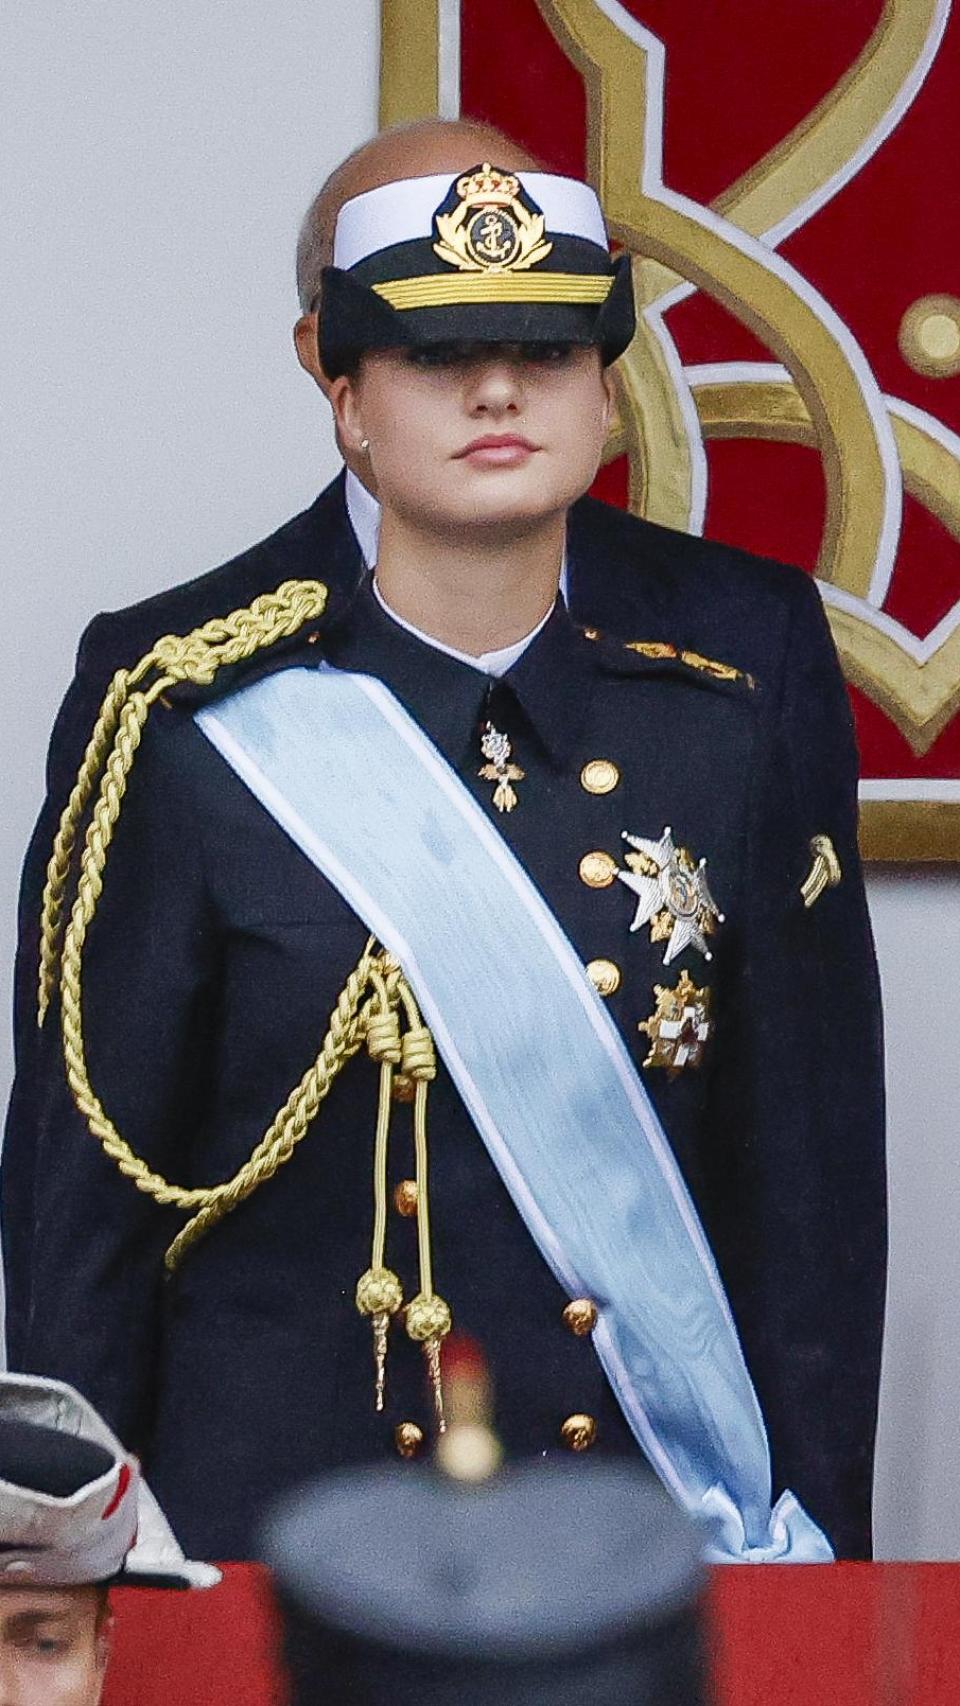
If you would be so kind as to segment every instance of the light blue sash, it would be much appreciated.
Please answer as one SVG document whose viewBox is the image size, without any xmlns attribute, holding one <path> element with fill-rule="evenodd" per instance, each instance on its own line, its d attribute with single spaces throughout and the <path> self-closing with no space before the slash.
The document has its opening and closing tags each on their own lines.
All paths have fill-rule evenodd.
<svg viewBox="0 0 960 1706">
<path fill-rule="evenodd" d="M 590 1296 L 599 1308 L 594 1345 L 631 1428 L 664 1483 L 685 1507 L 711 1524 L 710 1555 L 724 1560 L 822 1562 L 833 1557 L 826 1539 L 789 1491 L 771 1508 L 770 1460 L 764 1425 L 712 1254 L 656 1113 L 620 1037 L 553 914 L 494 826 L 427 738 L 380 681 L 323 667 L 280 671 L 197 714 L 198 726 L 263 805 L 403 966 L 458 1090 L 543 1258 L 570 1296 Z"/>
</svg>

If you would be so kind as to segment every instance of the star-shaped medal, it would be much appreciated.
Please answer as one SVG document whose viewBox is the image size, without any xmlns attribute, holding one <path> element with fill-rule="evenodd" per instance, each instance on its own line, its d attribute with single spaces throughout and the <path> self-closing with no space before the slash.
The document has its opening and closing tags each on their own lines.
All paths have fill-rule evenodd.
<svg viewBox="0 0 960 1706">
<path fill-rule="evenodd" d="M 668 965 L 690 944 L 709 961 L 712 956 L 706 939 L 724 919 L 711 894 L 706 880 L 706 859 L 695 862 L 688 849 L 675 846 L 671 829 L 667 826 L 658 842 L 622 832 L 622 837 L 635 851 L 625 855 L 628 871 L 617 870 L 617 878 L 637 895 L 636 913 L 630 926 L 631 933 L 650 923 L 652 941 L 668 940 L 662 964 Z"/>
</svg>

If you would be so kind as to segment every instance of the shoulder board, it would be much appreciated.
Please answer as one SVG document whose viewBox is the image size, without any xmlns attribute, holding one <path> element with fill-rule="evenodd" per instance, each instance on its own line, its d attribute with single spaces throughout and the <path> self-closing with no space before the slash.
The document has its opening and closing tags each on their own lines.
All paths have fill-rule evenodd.
<svg viewBox="0 0 960 1706">
<path fill-rule="evenodd" d="M 665 642 L 625 641 L 625 649 L 649 658 L 675 660 L 685 667 L 723 681 L 743 681 L 751 690 L 756 686 L 753 676 L 727 663 L 706 657 L 692 650 L 679 649 Z"/>
<path fill-rule="evenodd" d="M 731 664 L 707 657 L 693 650 L 680 647 L 669 642 L 638 640 L 623 641 L 617 637 L 605 635 L 595 628 L 584 628 L 584 638 L 602 643 L 605 661 L 617 667 L 618 657 L 621 666 L 627 663 L 624 653 L 660 666 L 719 682 L 734 683 L 751 692 L 757 687 L 753 676 Z"/>
</svg>

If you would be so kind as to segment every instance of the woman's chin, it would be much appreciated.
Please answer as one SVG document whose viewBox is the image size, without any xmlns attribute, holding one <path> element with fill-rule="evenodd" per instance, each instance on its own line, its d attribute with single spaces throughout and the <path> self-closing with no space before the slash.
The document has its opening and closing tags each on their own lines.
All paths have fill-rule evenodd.
<svg viewBox="0 0 960 1706">
<path fill-rule="evenodd" d="M 590 479 L 572 488 L 554 489 L 524 472 L 505 470 L 469 483 L 469 489 L 459 491 L 447 502 L 438 501 L 437 492 L 416 514 L 417 524 L 425 530 L 465 538 L 477 531 L 481 544 L 484 533 L 494 532 L 500 538 L 513 532 L 527 533 L 549 525 L 589 488 Z"/>
</svg>

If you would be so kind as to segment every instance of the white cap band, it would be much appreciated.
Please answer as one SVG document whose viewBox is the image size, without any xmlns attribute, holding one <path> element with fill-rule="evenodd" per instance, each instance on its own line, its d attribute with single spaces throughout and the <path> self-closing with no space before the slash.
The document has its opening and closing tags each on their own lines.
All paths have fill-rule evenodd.
<svg viewBox="0 0 960 1706">
<path fill-rule="evenodd" d="M 341 208 L 336 224 L 333 264 L 346 271 L 369 255 L 402 242 L 433 237 L 433 217 L 448 193 L 454 175 L 438 174 L 394 181 L 349 199 Z M 544 215 L 547 233 L 579 237 L 607 249 L 608 238 L 598 198 L 590 186 L 576 179 L 546 173 L 520 172 L 513 174 Z"/>
</svg>

